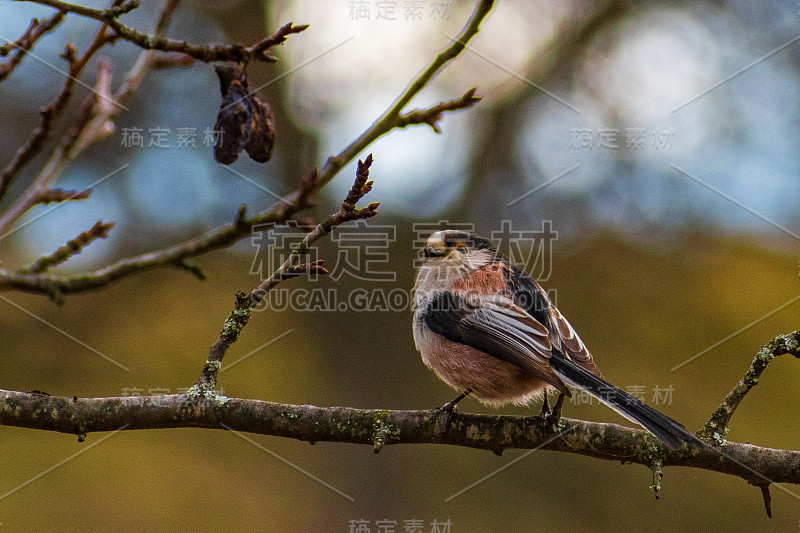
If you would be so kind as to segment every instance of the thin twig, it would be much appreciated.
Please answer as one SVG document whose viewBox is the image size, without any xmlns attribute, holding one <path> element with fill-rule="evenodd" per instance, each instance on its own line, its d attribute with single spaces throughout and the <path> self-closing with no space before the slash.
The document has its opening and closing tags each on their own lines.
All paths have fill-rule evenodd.
<svg viewBox="0 0 800 533">
<path fill-rule="evenodd" d="M 114 222 L 104 223 L 100 220 L 92 228 L 79 234 L 76 238 L 72 239 L 53 253 L 47 256 L 44 256 L 37 260 L 27 271 L 34 274 L 45 272 L 49 267 L 55 266 L 64 262 L 73 256 L 80 253 L 82 249 L 96 239 L 101 238 L 106 238 L 109 230 L 114 226 Z"/>
<path fill-rule="evenodd" d="M 268 62 L 278 61 L 275 57 L 267 53 L 267 50 L 285 42 L 289 35 L 299 33 L 307 29 L 308 25 L 295 26 L 291 23 L 286 24 L 273 35 L 247 47 L 241 44 L 225 45 L 198 45 L 166 38 L 158 34 L 151 36 L 129 27 L 118 21 L 118 16 L 139 6 L 138 2 L 127 2 L 119 9 L 95 9 L 58 0 L 16 0 L 32 2 L 93 19 L 108 24 L 118 38 L 129 41 L 146 50 L 156 50 L 166 52 L 178 52 L 204 62 L 225 61 L 241 62 L 253 59 Z"/>
<path fill-rule="evenodd" d="M 444 112 L 470 108 L 482 99 L 475 96 L 476 88 L 472 88 L 464 94 L 461 98 L 453 100 L 442 102 L 426 109 L 420 109 L 401 114 L 398 118 L 398 128 L 404 128 L 411 125 L 422 124 L 427 124 L 437 133 L 442 133 L 439 123 Z"/>
<path fill-rule="evenodd" d="M 75 277 L 66 277 L 43 274 L 39 275 L 19 273 L 15 274 L 0 272 L 0 291 L 15 290 L 46 295 L 59 302 L 63 295 L 84 292 L 101 288 L 125 276 L 155 268 L 171 267 L 185 260 L 217 250 L 226 248 L 246 237 L 252 235 L 253 227 L 262 226 L 266 224 L 283 222 L 289 219 L 296 210 L 295 202 L 299 193 L 293 193 L 267 211 L 251 218 L 243 216 L 247 212 L 241 208 L 233 223 L 224 226 L 201 236 L 171 247 L 121 260 L 98 270 Z"/>
<path fill-rule="evenodd" d="M 224 356 L 231 345 L 238 340 L 239 334 L 249 320 L 251 311 L 261 303 L 268 292 L 282 281 L 297 274 L 300 261 L 308 252 L 310 245 L 331 233 L 334 228 L 349 221 L 370 218 L 376 215 L 379 202 L 374 202 L 363 208 L 356 208 L 356 203 L 371 191 L 373 182 L 368 180 L 370 167 L 373 161 L 371 153 L 364 161 L 359 161 L 355 181 L 339 210 L 320 223 L 297 244 L 283 264 L 248 294 L 241 292 L 237 293 L 235 307 L 225 322 L 219 337 L 211 348 L 200 378 L 190 391 L 196 397 L 202 396 L 208 399 L 215 397 L 216 378 Z"/>
<path fill-rule="evenodd" d="M 376 140 L 396 127 L 401 127 L 401 112 L 405 107 L 430 81 L 441 70 L 450 62 L 459 56 L 471 39 L 479 32 L 481 24 L 491 10 L 494 4 L 494 0 L 480 0 L 470 18 L 455 40 L 450 45 L 437 55 L 431 63 L 405 90 L 383 115 L 338 155 L 328 159 L 320 172 L 318 188 L 324 186 L 337 174 L 339 170 Z"/>
<path fill-rule="evenodd" d="M 143 51 L 117 93 L 112 97 L 110 93 L 111 73 L 110 63 L 104 61 L 99 64 L 96 92 L 88 97 L 75 122 L 66 134 L 29 190 L 32 196 L 35 189 L 42 189 L 56 180 L 64 166 L 89 145 L 114 132 L 112 119 L 132 97 L 147 74 L 155 68 L 166 68 L 168 59 L 175 66 L 186 66 L 186 61 L 178 62 L 169 57 L 158 63 L 153 60 L 151 52 Z M 39 126 L 5 169 L 0 177 L 0 199 L 5 194 L 11 182 L 31 159 L 39 152 L 47 140 L 56 121 L 70 99 L 77 77 L 94 54 L 103 46 L 115 41 L 118 36 L 114 34 L 107 34 L 108 24 L 103 24 L 89 49 L 79 61 L 74 59 L 75 51 L 68 45 L 65 57 L 71 64 L 63 91 L 55 103 L 43 111 Z M 4 231 L 24 213 L 31 199 L 23 195 L 0 220 L 0 231 Z M 167 0 L 156 24 L 156 36 L 163 35 L 180 0 Z M 115 2 L 111 10 L 119 14 L 138 8 L 138 2 Z"/>
<path fill-rule="evenodd" d="M 761 491 L 766 513 L 768 518 L 772 518 L 772 513 L 771 502 L 772 500 L 769 488 L 769 484 L 765 484 L 760 486 Z"/>
<path fill-rule="evenodd" d="M 62 56 L 69 64 L 68 75 L 61 93 L 53 104 L 40 111 L 40 121 L 38 126 L 0 175 L 0 199 L 5 195 L 12 181 L 42 148 L 45 142 L 49 139 L 52 129 L 63 112 L 73 93 L 74 87 L 79 76 L 86 65 L 98 50 L 116 38 L 106 33 L 106 28 L 104 24 L 96 35 L 92 43 L 81 58 L 77 58 L 76 51 L 71 45 L 67 45 Z M 0 219 L 0 233 L 4 231 L 33 205 L 30 201 L 31 197 L 46 185 L 38 179 L 23 195 Z"/>
<path fill-rule="evenodd" d="M 91 194 L 91 190 L 76 190 L 54 189 L 46 189 L 39 192 L 39 193 L 34 199 L 34 205 L 42 204 L 45 205 L 52 203 L 58 203 L 75 200 L 84 200 L 89 198 Z"/>
<path fill-rule="evenodd" d="M 111 64 L 106 60 L 99 61 L 96 88 L 81 107 L 74 122 L 63 137 L 43 169 L 26 191 L 0 218 L 0 232 L 4 232 L 29 209 L 34 205 L 48 201 L 57 201 L 59 191 L 52 191 L 49 187 L 58 177 L 65 166 L 88 146 L 112 133 L 115 128 L 113 118 L 133 96 L 146 75 L 155 68 L 166 68 L 168 64 L 155 62 L 152 52 L 143 51 L 116 94 L 111 96 Z M 43 116 L 48 123 L 43 122 L 4 173 L 0 182 L 0 196 L 20 170 L 41 147 L 47 139 L 56 115 L 48 110 Z M 104 25 L 98 33 L 93 44 L 80 61 L 76 60 L 74 50 L 68 46 L 65 58 L 71 63 L 70 74 L 81 71 L 92 56 L 104 45 L 115 40 L 115 36 L 105 34 L 108 26 Z M 180 0 L 167 0 L 156 24 L 156 35 L 164 33 Z M 72 82 L 77 81 L 69 77 L 60 98 L 50 109 L 56 109 L 59 114 L 66 105 L 69 95 L 64 96 L 69 85 L 71 95 Z M 45 279 L 41 287 L 47 287 L 46 293 L 60 302 L 61 294 Z M 89 190 L 64 198 L 69 200 L 88 198 Z M 115 7 L 122 9 L 131 9 L 130 3 L 115 2 Z M 184 66 L 186 62 L 177 62 L 172 58 L 161 58 L 173 60 L 173 66 Z"/>
<path fill-rule="evenodd" d="M 331 233 L 334 228 L 349 221 L 370 218 L 376 215 L 379 202 L 374 202 L 363 208 L 356 208 L 357 202 L 365 196 L 372 188 L 373 181 L 368 181 L 369 169 L 373 161 L 372 153 L 363 161 L 358 161 L 357 175 L 354 183 L 342 204 L 340 210 L 330 216 L 311 231 L 296 245 L 284 263 L 273 274 L 268 277 L 251 293 L 252 299 L 251 308 L 256 307 L 263 299 L 267 292 L 280 282 L 286 269 L 291 266 L 295 265 L 308 253 L 310 245 Z"/>
<path fill-rule="evenodd" d="M 324 266 L 324 259 L 319 259 L 306 263 L 300 263 L 286 267 L 281 275 L 283 280 L 299 276 L 305 276 L 326 275 L 330 273 Z"/>
<path fill-rule="evenodd" d="M 25 56 L 33 47 L 38 40 L 45 34 L 53 30 L 64 18 L 66 12 L 60 11 L 51 17 L 40 22 L 37 18 L 32 19 L 29 27 L 21 37 L 12 43 L 8 43 L 0 47 L 0 56 L 4 57 L 14 52 L 10 60 L 0 66 L 0 82 L 4 81 L 16 68 L 21 62 Z"/>
</svg>

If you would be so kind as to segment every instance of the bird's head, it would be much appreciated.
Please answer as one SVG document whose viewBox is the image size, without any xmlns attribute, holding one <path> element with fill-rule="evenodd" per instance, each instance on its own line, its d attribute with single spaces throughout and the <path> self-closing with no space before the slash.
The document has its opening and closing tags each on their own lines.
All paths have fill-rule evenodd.
<svg viewBox="0 0 800 533">
<path fill-rule="evenodd" d="M 464 231 L 454 230 L 442 230 L 434 233 L 427 239 L 424 249 L 424 265 L 436 270 L 439 278 L 443 275 L 450 277 L 460 277 L 486 265 L 495 259 L 497 252 L 488 240 Z"/>
</svg>

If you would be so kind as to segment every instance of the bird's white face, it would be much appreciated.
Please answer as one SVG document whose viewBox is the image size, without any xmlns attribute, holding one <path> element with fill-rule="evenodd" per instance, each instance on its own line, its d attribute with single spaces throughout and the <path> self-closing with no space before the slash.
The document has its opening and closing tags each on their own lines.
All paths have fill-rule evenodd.
<svg viewBox="0 0 800 533">
<path fill-rule="evenodd" d="M 424 251 L 427 265 L 470 272 L 488 264 L 491 260 L 492 254 L 489 250 L 476 248 L 475 237 L 465 232 L 454 230 L 442 230 L 434 233 L 428 238 Z"/>
<path fill-rule="evenodd" d="M 476 247 L 473 236 L 465 232 L 454 230 L 442 230 L 434 233 L 427 239 L 424 251 L 425 260 L 418 273 L 415 290 L 419 297 L 446 289 L 454 282 L 490 263 L 493 257 L 493 253 L 490 249 Z"/>
</svg>

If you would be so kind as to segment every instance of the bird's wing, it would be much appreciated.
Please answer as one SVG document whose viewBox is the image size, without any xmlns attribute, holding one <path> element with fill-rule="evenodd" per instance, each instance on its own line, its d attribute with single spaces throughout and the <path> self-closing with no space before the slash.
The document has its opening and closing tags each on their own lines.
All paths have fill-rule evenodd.
<svg viewBox="0 0 800 533">
<path fill-rule="evenodd" d="M 568 358 L 587 370 L 597 375 L 601 375 L 589 351 L 572 326 L 556 307 L 550 301 L 542 287 L 526 272 L 518 267 L 513 266 L 507 270 L 507 277 L 515 303 L 521 307 L 537 320 L 547 326 L 549 330 L 549 339 L 552 346 Z"/>
<path fill-rule="evenodd" d="M 594 374 L 603 377 L 596 365 L 591 354 L 581 339 L 567 320 L 555 306 L 551 305 L 549 311 L 551 326 L 551 342 L 555 342 L 552 337 L 557 336 L 561 352 L 578 365 Z"/>
<path fill-rule="evenodd" d="M 508 298 L 497 296 L 490 296 L 479 299 L 465 298 L 451 292 L 446 291 L 433 298 L 423 312 L 424 323 L 432 331 L 452 341 L 470 346 L 527 371 L 545 381 L 566 394 L 571 395 L 566 386 L 550 367 L 551 343 L 548 337 L 548 329 Z"/>
</svg>

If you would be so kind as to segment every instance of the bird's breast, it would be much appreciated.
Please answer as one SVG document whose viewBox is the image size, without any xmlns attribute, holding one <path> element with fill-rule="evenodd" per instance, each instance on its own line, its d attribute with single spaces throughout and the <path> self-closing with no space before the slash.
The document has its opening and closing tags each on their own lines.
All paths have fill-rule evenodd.
<svg viewBox="0 0 800 533">
<path fill-rule="evenodd" d="M 518 367 L 470 346 L 452 341 L 430 330 L 424 323 L 421 312 L 416 312 L 414 320 L 414 339 L 423 361 L 443 381 L 453 388 L 460 391 L 471 389 L 474 396 L 483 403 L 497 407 L 510 403 L 524 405 L 540 395 L 546 385 L 544 381 Z"/>
</svg>

